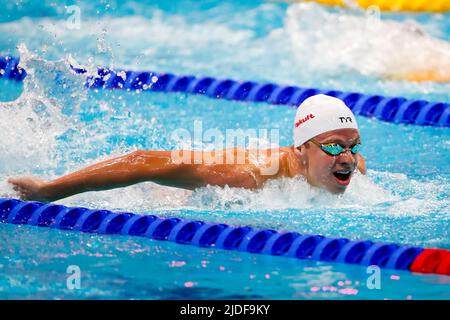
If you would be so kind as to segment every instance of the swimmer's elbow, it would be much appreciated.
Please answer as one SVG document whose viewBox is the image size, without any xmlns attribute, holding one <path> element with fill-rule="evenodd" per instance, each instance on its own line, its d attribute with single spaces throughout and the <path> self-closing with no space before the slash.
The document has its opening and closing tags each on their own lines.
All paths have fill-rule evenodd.
<svg viewBox="0 0 450 320">
<path fill-rule="evenodd" d="M 140 162 L 149 157 L 151 151 L 139 150 L 137 150 L 127 154 L 127 160 L 130 162 Z"/>
<path fill-rule="evenodd" d="M 170 153 L 163 151 L 152 151 L 138 150 L 131 153 L 126 156 L 126 163 L 123 172 L 133 177 L 134 179 L 144 181 L 157 181 L 172 180 L 176 178 L 182 168 L 182 166 L 171 162 Z"/>
</svg>

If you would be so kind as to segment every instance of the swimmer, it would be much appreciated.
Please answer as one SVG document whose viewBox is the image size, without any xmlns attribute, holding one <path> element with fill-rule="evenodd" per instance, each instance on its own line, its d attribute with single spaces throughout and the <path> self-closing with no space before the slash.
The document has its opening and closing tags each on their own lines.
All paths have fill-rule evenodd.
<svg viewBox="0 0 450 320">
<path fill-rule="evenodd" d="M 450 83 L 450 67 L 445 69 L 443 68 L 439 70 L 431 70 L 433 69 L 418 71 L 413 71 L 402 73 L 392 74 L 386 75 L 386 78 L 393 80 L 401 80 L 413 82 L 427 82 L 446 83 Z"/>
<path fill-rule="evenodd" d="M 347 72 L 364 77 L 368 76 L 391 81 L 405 81 L 418 83 L 429 82 L 446 84 L 450 82 L 450 42 L 445 37 L 439 38 L 427 31 L 434 29 L 434 33 L 440 33 L 435 25 L 432 29 L 429 23 L 424 24 L 415 21 L 414 17 L 408 15 L 398 19 L 391 19 L 390 15 L 379 15 L 375 9 L 368 10 L 330 11 L 321 6 L 309 3 L 290 5 L 286 11 L 285 24 L 284 29 L 290 41 L 292 57 L 298 61 L 302 69 L 304 65 L 303 61 L 308 61 L 307 68 L 313 72 L 324 72 L 328 75 L 333 74 L 339 76 Z M 412 1 L 397 0 L 398 4 L 412 4 Z M 431 1 L 422 0 L 423 5 L 429 4 L 434 7 Z M 393 2 L 385 0 L 378 0 L 379 4 Z M 378 2 L 369 0 L 361 0 L 360 3 Z M 446 0 L 448 6 L 450 10 L 450 1 Z M 324 3 L 330 0 L 316 1 Z"/>
<path fill-rule="evenodd" d="M 277 155 L 278 165 L 276 172 L 272 174 L 263 174 L 263 167 L 268 157 L 261 163 L 246 161 L 242 164 L 192 163 L 180 163 L 173 159 L 173 151 L 136 151 L 126 155 L 101 162 L 51 181 L 45 181 L 35 177 L 13 178 L 8 179 L 23 200 L 53 201 L 84 192 L 104 190 L 123 187 L 142 182 L 149 181 L 163 185 L 188 189 L 193 189 L 209 185 L 256 189 L 263 187 L 264 183 L 269 179 L 303 177 L 310 185 L 324 189 L 334 194 L 344 193 L 356 170 L 366 174 L 365 162 L 359 151 L 361 140 L 355 117 L 351 110 L 339 99 L 324 95 L 316 95 L 305 100 L 298 108 L 294 124 L 294 146 L 271 149 L 264 155 Z M 235 154 L 243 150 L 235 148 L 227 150 Z M 184 151 L 195 157 L 200 151 Z M 251 152 L 245 151 L 246 160 L 251 156 Z"/>
</svg>

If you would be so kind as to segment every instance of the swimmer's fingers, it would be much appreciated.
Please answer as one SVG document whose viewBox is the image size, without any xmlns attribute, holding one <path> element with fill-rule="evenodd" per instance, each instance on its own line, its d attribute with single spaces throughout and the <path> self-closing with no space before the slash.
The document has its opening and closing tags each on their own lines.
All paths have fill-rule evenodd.
<svg viewBox="0 0 450 320">
<path fill-rule="evenodd" d="M 8 179 L 8 183 L 12 184 L 13 190 L 16 192 L 20 199 L 25 199 L 26 197 L 26 193 L 24 189 L 20 186 L 20 181 L 19 183 L 18 179 Z"/>
<path fill-rule="evenodd" d="M 27 200 L 27 197 L 25 193 L 21 190 L 17 192 L 19 198 L 23 200 Z"/>
<path fill-rule="evenodd" d="M 25 177 L 21 178 L 10 178 L 6 181 L 9 181 L 7 182 L 13 185 L 13 188 L 19 188 L 28 189 L 33 187 L 37 185 L 42 182 L 40 179 L 32 177 Z"/>
<path fill-rule="evenodd" d="M 20 196 L 21 190 L 21 189 L 19 185 L 17 183 L 17 179 L 11 178 L 7 180 L 8 183 L 12 185 L 13 190 L 17 192 Z"/>
<path fill-rule="evenodd" d="M 18 179 L 12 178 L 10 178 L 6 181 L 9 183 L 15 185 L 15 184 L 17 180 Z"/>
<path fill-rule="evenodd" d="M 27 177 L 23 178 L 11 178 L 6 181 L 14 186 L 13 188 L 18 194 L 21 199 L 30 200 L 37 200 L 41 198 L 41 187 L 43 184 L 45 182 L 37 178 L 31 177 Z"/>
<path fill-rule="evenodd" d="M 22 199 L 26 197 L 27 193 L 28 192 L 24 189 L 20 187 L 15 187 L 14 190 L 16 191 L 20 198 L 22 198 Z"/>
<path fill-rule="evenodd" d="M 13 185 L 13 189 L 16 191 L 19 191 L 22 187 L 23 189 L 24 183 L 24 178 L 10 178 L 6 181 L 9 183 Z"/>
</svg>

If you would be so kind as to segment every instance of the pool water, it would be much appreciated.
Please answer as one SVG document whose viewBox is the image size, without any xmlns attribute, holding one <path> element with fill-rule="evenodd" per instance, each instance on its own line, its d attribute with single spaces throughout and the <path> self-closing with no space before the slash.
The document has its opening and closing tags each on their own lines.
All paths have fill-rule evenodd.
<svg viewBox="0 0 450 320">
<path fill-rule="evenodd" d="M 82 12 L 79 28 L 70 27 L 66 1 L 19 1 L 17 5 L 0 0 L 0 55 L 20 56 L 29 75 L 24 83 L 0 80 L 0 197 L 16 196 L 5 180 L 11 176 L 38 175 L 48 180 L 105 159 L 139 149 L 171 150 L 187 146 L 171 139 L 173 131 L 182 128 L 194 133 L 194 121 L 201 121 L 204 129 L 279 129 L 280 145 L 290 146 L 295 107 L 217 100 L 194 95 L 83 89 L 84 77 L 68 72 L 68 63 L 76 62 L 89 68 L 96 65 L 276 83 L 450 102 L 450 84 L 421 83 L 387 80 L 385 74 L 392 71 L 398 72 L 432 57 L 444 61 L 450 57 L 450 15 L 381 14 L 381 21 L 370 25 L 367 13 L 319 6 L 271 1 L 150 1 L 128 2 L 102 1 L 95 5 L 88 2 L 76 2 Z M 35 227 L 0 224 L 0 299 L 7 299 L 438 299 L 450 299 L 450 277 L 386 270 L 381 271 L 381 289 L 369 289 L 367 282 L 370 275 L 364 267 L 198 248 L 134 237 L 93 235 Z M 144 183 L 121 189 L 81 194 L 57 202 L 66 205 L 126 211 L 306 233 L 450 249 L 450 130 L 446 128 L 398 125 L 358 116 L 368 176 L 356 176 L 343 196 L 335 196 L 310 187 L 301 179 L 289 179 L 272 182 L 260 191 L 212 187 L 189 191 Z M 81 269 L 81 289 L 69 289 L 67 268 L 74 265 Z M 191 148 L 212 147 L 203 141 L 193 141 Z M 410 50 L 404 49 L 403 42 L 408 42 Z"/>
</svg>

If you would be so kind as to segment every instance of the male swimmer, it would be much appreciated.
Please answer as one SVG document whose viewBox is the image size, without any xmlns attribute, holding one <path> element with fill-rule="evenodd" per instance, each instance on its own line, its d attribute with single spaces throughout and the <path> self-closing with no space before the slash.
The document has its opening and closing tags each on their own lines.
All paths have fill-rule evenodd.
<svg viewBox="0 0 450 320">
<path fill-rule="evenodd" d="M 189 189 L 193 189 L 208 185 L 247 188 L 254 189 L 262 187 L 268 179 L 304 177 L 310 185 L 327 190 L 335 194 L 342 194 L 349 184 L 356 169 L 365 174 L 366 170 L 364 158 L 357 152 L 361 144 L 360 135 L 355 117 L 351 110 L 339 99 L 324 95 L 316 95 L 305 100 L 298 108 L 294 124 L 294 145 L 290 147 L 281 147 L 276 150 L 270 149 L 265 155 L 277 154 L 278 170 L 272 174 L 264 174 L 265 163 L 269 161 L 269 155 L 261 162 L 250 161 L 250 152 L 244 152 L 247 161 L 237 164 L 215 163 L 182 163 L 174 160 L 173 151 L 138 151 L 93 165 L 78 171 L 48 182 L 35 177 L 11 178 L 7 181 L 12 184 L 21 198 L 28 200 L 53 201 L 84 192 L 104 190 L 126 186 L 146 181 L 150 181 L 163 185 Z M 194 158 L 199 151 L 182 151 L 189 153 Z M 229 149 L 235 154 L 243 149 Z"/>
<path fill-rule="evenodd" d="M 322 4 L 334 6 L 338 4 L 344 7 L 352 7 L 359 6 L 368 10 L 333 11 L 323 10 L 320 6 L 304 3 L 296 5 L 290 5 L 286 11 L 285 28 L 291 40 L 293 51 L 300 61 L 309 60 L 309 66 L 314 69 L 325 70 L 335 70 L 336 66 L 339 74 L 344 68 L 349 72 L 356 72 L 363 76 L 369 75 L 395 81 L 450 83 L 450 43 L 447 39 L 436 37 L 431 34 L 411 17 L 407 19 L 391 19 L 391 15 L 378 14 L 378 9 L 387 10 L 402 11 L 402 6 L 405 11 L 430 9 L 437 10 L 440 5 L 443 12 L 450 9 L 450 1 L 418 0 L 422 3 L 419 7 L 416 0 L 310 0 Z M 305 0 L 283 0 L 289 3 L 296 2 L 305 2 Z M 324 48 L 330 53 L 324 54 Z"/>
</svg>

